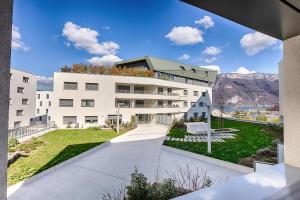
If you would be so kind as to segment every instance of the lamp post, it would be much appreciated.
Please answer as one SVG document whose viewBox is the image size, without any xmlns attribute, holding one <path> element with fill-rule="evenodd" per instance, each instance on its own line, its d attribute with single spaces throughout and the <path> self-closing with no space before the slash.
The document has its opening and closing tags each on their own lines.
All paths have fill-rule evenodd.
<svg viewBox="0 0 300 200">
<path fill-rule="evenodd" d="M 120 110 L 119 112 L 120 107 L 121 106 L 119 105 L 124 106 L 124 103 L 117 103 L 117 134 L 119 134 L 119 125 L 120 127 L 119 122 L 119 116 Z"/>
<path fill-rule="evenodd" d="M 210 155 L 211 153 L 211 105 L 207 105 L 207 121 L 208 125 L 207 140 L 207 150 Z"/>
</svg>

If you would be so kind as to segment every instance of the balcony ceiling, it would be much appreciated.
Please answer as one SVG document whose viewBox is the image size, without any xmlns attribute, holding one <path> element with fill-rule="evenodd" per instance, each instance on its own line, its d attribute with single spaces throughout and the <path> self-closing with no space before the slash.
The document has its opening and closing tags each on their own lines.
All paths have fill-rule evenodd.
<svg viewBox="0 0 300 200">
<path fill-rule="evenodd" d="M 250 28 L 271 36 L 278 39 L 283 40 L 299 35 L 300 35 L 300 0 L 182 0 L 182 1 L 198 7 L 223 17 Z"/>
</svg>

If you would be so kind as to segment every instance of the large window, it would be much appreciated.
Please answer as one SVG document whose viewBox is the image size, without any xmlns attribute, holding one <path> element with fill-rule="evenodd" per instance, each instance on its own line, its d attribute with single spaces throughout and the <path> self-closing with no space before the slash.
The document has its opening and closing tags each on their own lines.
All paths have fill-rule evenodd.
<svg viewBox="0 0 300 200">
<path fill-rule="evenodd" d="M 77 90 L 78 88 L 78 83 L 76 82 L 64 82 L 64 90 Z"/>
<path fill-rule="evenodd" d="M 188 90 L 184 90 L 184 95 L 187 96 L 188 94 Z"/>
<path fill-rule="evenodd" d="M 86 90 L 97 91 L 98 89 L 98 83 L 86 83 Z"/>
<path fill-rule="evenodd" d="M 24 87 L 17 87 L 17 93 L 22 93 L 23 95 L 24 91 Z"/>
<path fill-rule="evenodd" d="M 14 128 L 20 128 L 21 125 L 21 121 L 18 121 L 14 122 Z"/>
<path fill-rule="evenodd" d="M 135 107 L 144 107 L 144 100 L 136 100 L 135 103 Z"/>
<path fill-rule="evenodd" d="M 120 93 L 130 93 L 130 86 L 128 85 L 117 85 L 117 92 Z"/>
<path fill-rule="evenodd" d="M 63 116 L 63 124 L 76 124 L 77 122 L 77 116 Z"/>
<path fill-rule="evenodd" d="M 62 107 L 73 107 L 73 99 L 60 99 L 59 102 L 59 106 Z"/>
<path fill-rule="evenodd" d="M 29 78 L 27 77 L 23 77 L 23 81 L 24 83 L 28 83 L 29 82 Z"/>
<path fill-rule="evenodd" d="M 199 92 L 198 91 L 194 91 L 193 95 L 194 93 L 194 96 L 198 96 L 199 94 Z"/>
<path fill-rule="evenodd" d="M 85 123 L 98 123 L 98 117 L 96 116 L 85 116 Z"/>
<path fill-rule="evenodd" d="M 163 101 L 164 100 L 158 100 L 158 102 L 157 103 L 159 108 L 162 108 L 164 106 Z"/>
<path fill-rule="evenodd" d="M 158 94 L 163 94 L 164 89 L 162 87 L 158 87 Z"/>
<path fill-rule="evenodd" d="M 81 106 L 84 107 L 94 107 L 95 106 L 95 102 L 94 99 L 82 99 L 81 102 Z"/>
<path fill-rule="evenodd" d="M 130 100 L 128 99 L 117 99 L 116 102 L 115 106 L 116 106 L 117 108 L 119 103 L 119 107 L 124 108 L 130 108 L 131 107 L 130 104 Z"/>
<path fill-rule="evenodd" d="M 134 93 L 140 94 L 144 94 L 144 87 L 142 86 L 134 86 Z"/>
</svg>

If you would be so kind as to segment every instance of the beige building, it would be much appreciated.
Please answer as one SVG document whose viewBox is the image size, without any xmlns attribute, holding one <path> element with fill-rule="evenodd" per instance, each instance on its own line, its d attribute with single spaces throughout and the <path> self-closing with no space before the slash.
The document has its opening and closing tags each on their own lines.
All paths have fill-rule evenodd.
<svg viewBox="0 0 300 200">
<path fill-rule="evenodd" d="M 10 92 L 10 96 L 9 119 L 9 129 L 11 129 L 30 125 L 30 120 L 35 117 L 36 97 L 36 93 L 37 79 L 35 75 L 25 72 L 13 69 L 11 69 Z"/>
<path fill-rule="evenodd" d="M 116 63 L 116 67 L 136 68 L 155 71 L 155 77 L 143 77 L 91 74 L 84 73 L 58 72 L 54 73 L 54 83 L 52 103 L 52 109 L 50 110 L 51 120 L 55 122 L 59 127 L 65 127 L 69 124 L 78 127 L 85 127 L 99 125 L 104 125 L 109 121 L 116 124 L 118 109 L 119 109 L 120 122 L 125 123 L 134 120 L 138 123 L 146 123 L 155 122 L 169 124 L 174 117 L 179 118 L 206 117 L 207 113 L 207 105 L 211 104 L 212 88 L 214 82 L 216 78 L 217 72 L 212 70 L 186 65 L 151 57 L 140 58 Z M 202 104 L 199 99 L 202 99 Z"/>
</svg>

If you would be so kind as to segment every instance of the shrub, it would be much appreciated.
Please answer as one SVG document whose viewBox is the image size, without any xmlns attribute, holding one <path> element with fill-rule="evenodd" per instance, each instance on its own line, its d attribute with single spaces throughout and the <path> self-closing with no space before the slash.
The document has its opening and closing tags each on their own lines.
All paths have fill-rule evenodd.
<svg viewBox="0 0 300 200">
<path fill-rule="evenodd" d="M 126 187 L 127 191 L 127 196 L 129 196 L 125 199 L 132 200 L 143 200 L 147 199 L 148 193 L 150 186 L 150 185 L 147 180 L 147 179 L 143 174 L 138 172 L 137 168 L 136 168 L 134 173 L 131 174 L 131 180 L 130 185 Z"/>
<path fill-rule="evenodd" d="M 22 151 L 26 153 L 30 153 L 31 151 L 36 150 L 38 146 L 42 145 L 44 142 L 33 137 L 29 142 L 23 143 L 18 146 L 18 150 Z"/>
<path fill-rule="evenodd" d="M 176 182 L 172 179 L 166 179 L 161 183 L 154 183 L 150 186 L 148 198 L 152 200 L 168 200 L 176 197 L 177 195 L 178 197 L 178 188 L 176 188 L 175 183 Z"/>
<path fill-rule="evenodd" d="M 186 125 L 183 123 L 186 122 L 182 119 L 178 121 L 176 118 L 173 120 L 172 127 L 173 128 L 175 129 L 180 128 L 186 128 Z"/>
<path fill-rule="evenodd" d="M 17 139 L 13 137 L 10 137 L 8 140 L 8 148 L 11 148 L 17 146 L 19 143 Z"/>
<path fill-rule="evenodd" d="M 90 126 L 92 127 L 88 127 L 87 129 L 93 131 L 101 131 L 101 128 L 97 126 Z"/>
</svg>

